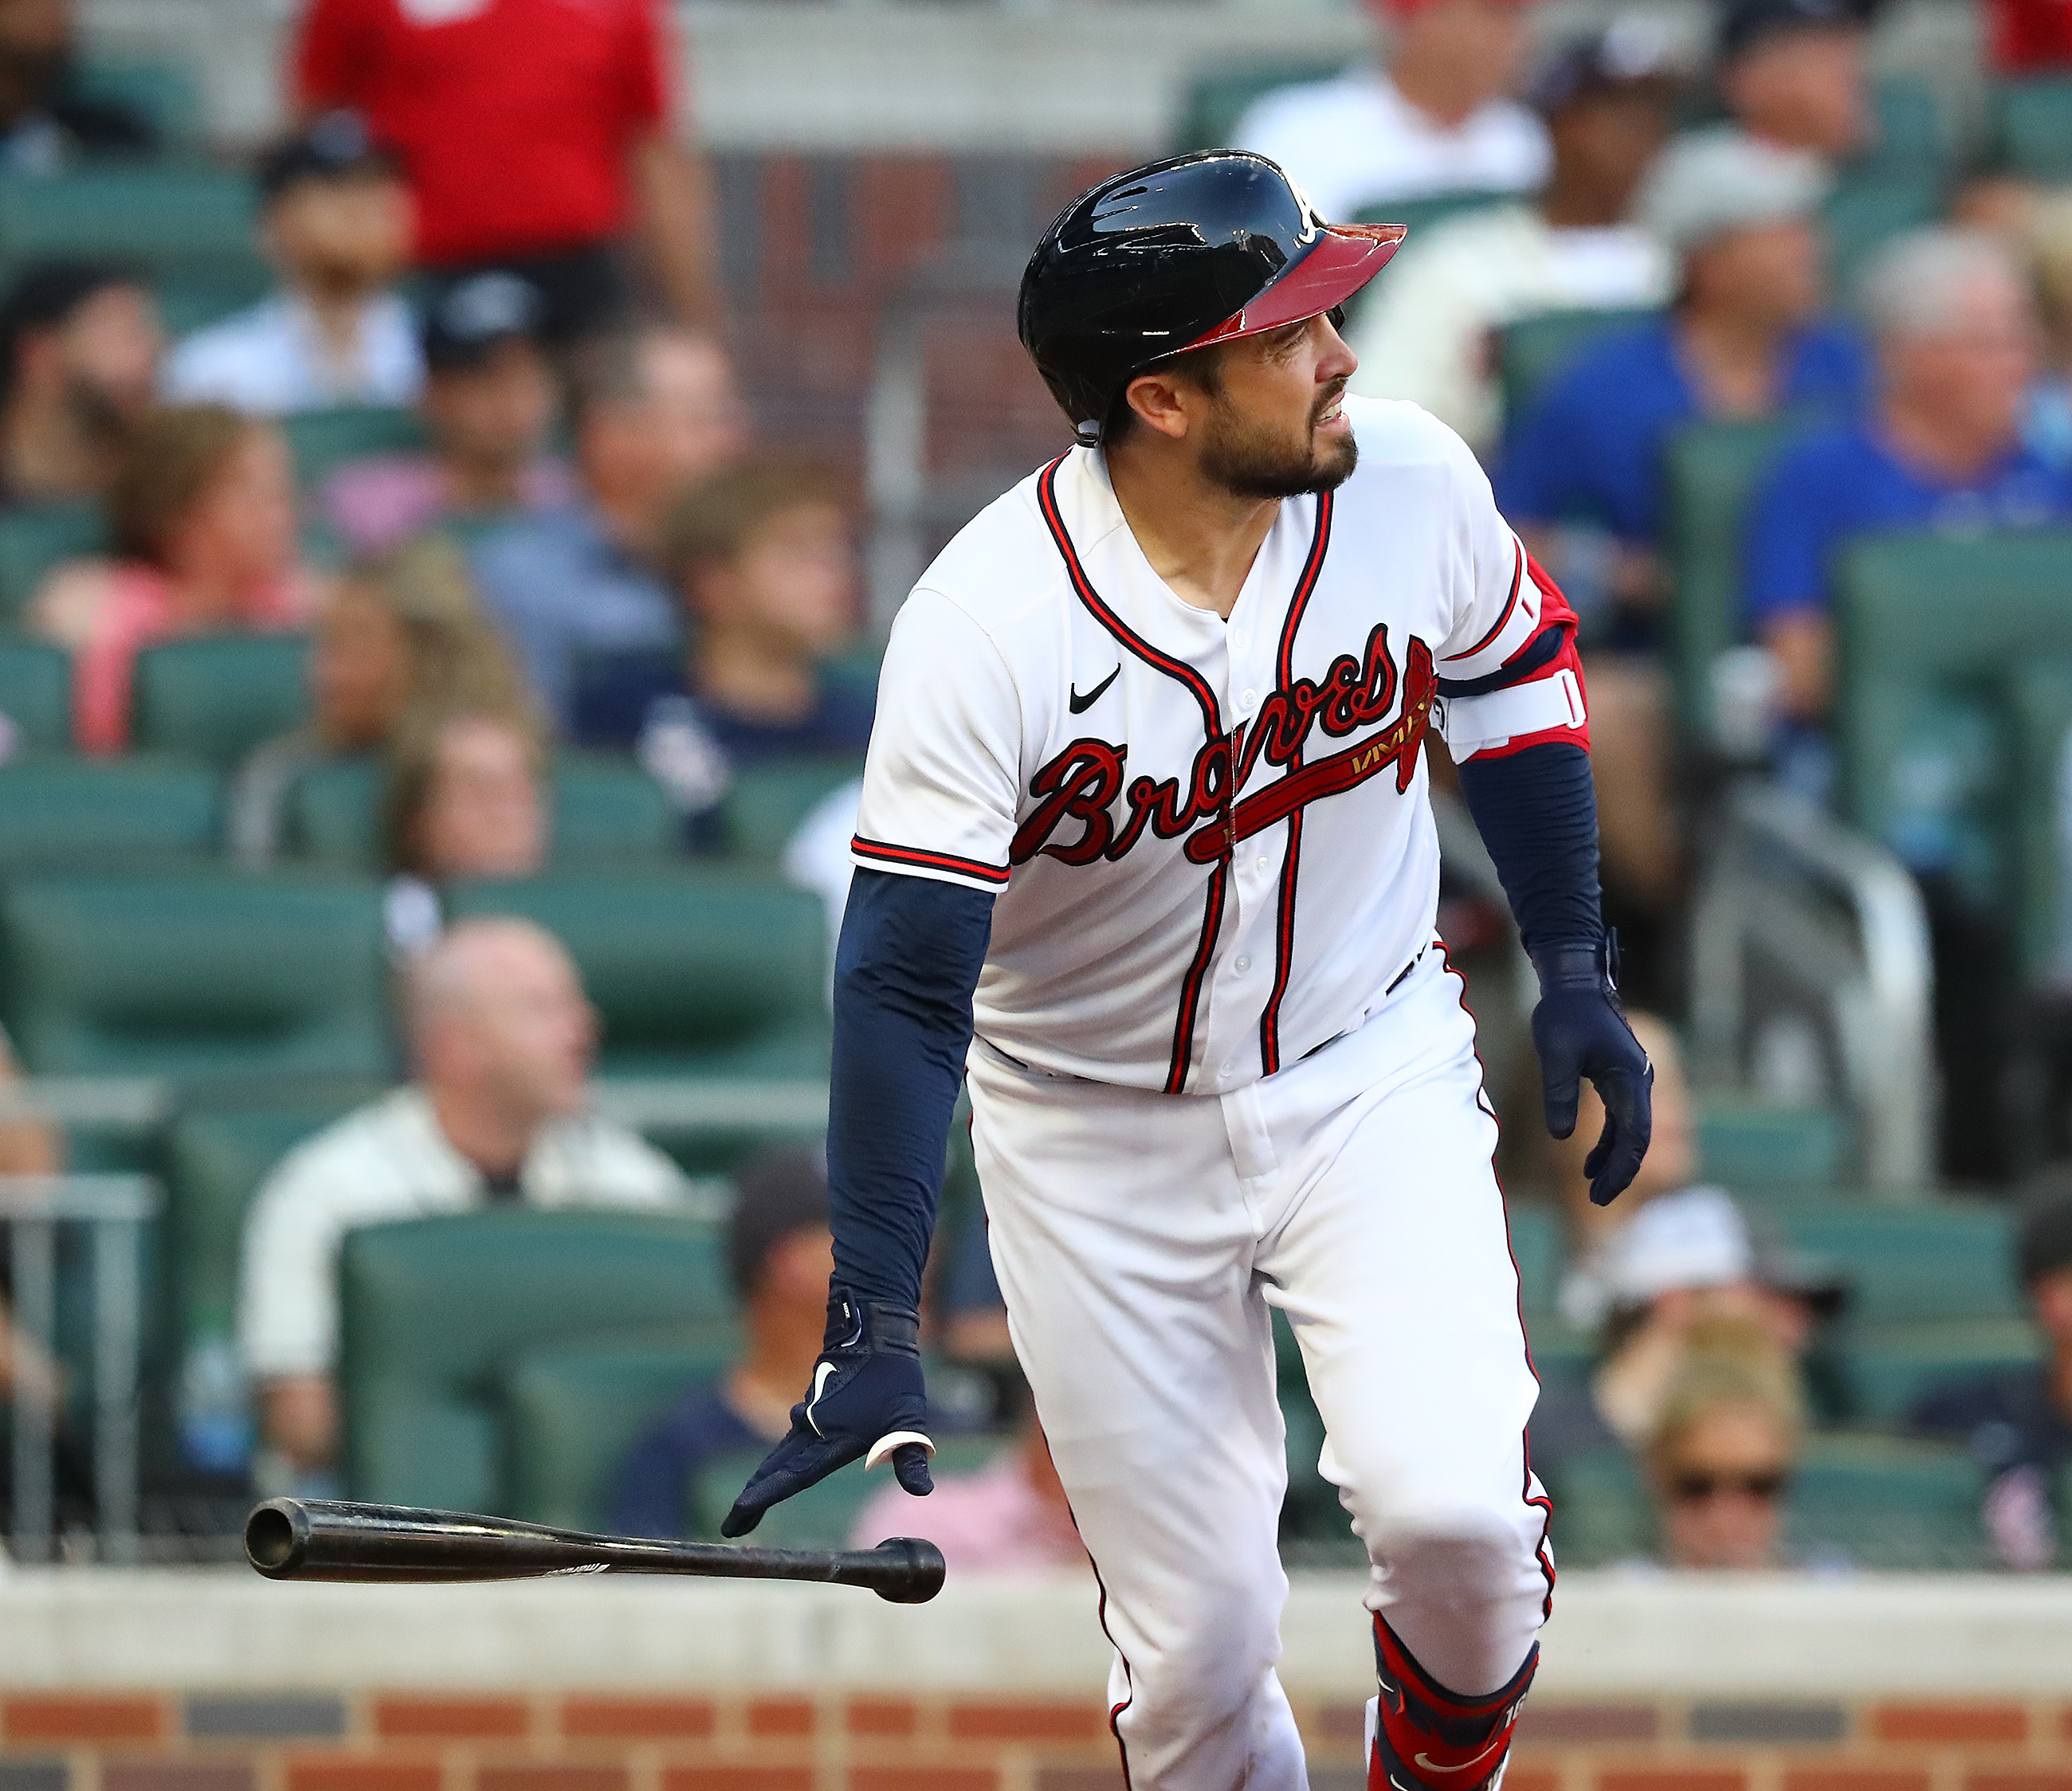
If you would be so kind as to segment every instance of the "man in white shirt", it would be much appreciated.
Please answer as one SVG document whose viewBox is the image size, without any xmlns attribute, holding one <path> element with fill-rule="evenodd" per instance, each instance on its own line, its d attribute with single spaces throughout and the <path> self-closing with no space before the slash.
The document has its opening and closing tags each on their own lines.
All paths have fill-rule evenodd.
<svg viewBox="0 0 2072 1791">
<path fill-rule="evenodd" d="M 335 1458 L 338 1419 L 331 1378 L 339 1346 L 335 1261 L 345 1233 L 358 1226 L 517 1202 L 536 1206 L 668 1207 L 682 1197 L 684 1185 L 673 1165 L 632 1134 L 586 1111 L 586 1083 L 595 1024 L 572 964 L 557 941 L 531 923 L 498 918 L 461 922 L 425 951 L 408 973 L 408 1018 L 419 1079 L 344 1119 L 290 1153 L 262 1188 L 247 1222 L 240 1277 L 240 1342 L 257 1390 L 264 1442 L 301 1476 L 322 1473 Z"/>
<path fill-rule="evenodd" d="M 1631 14 L 1557 50 L 1535 77 L 1527 97 L 1547 124 L 1555 158 L 1547 190 L 1534 202 L 1482 207 L 1413 235 L 1357 322 L 1351 343 L 1361 364 L 1350 388 L 1360 396 L 1412 400 L 1433 413 L 1485 457 L 1499 437 L 1503 418 L 1492 332 L 1543 310 L 1659 306 L 1669 298 L 1674 269 L 1668 251 L 1626 217 L 1638 183 L 1669 135 L 1675 88 L 1664 39 L 1651 21 Z"/>
<path fill-rule="evenodd" d="M 263 246 L 281 275 L 281 285 L 258 304 L 184 339 L 170 357 L 165 379 L 167 396 L 176 401 L 220 401 L 254 414 L 273 416 L 344 405 L 405 406 L 414 403 L 423 384 L 424 364 L 415 322 L 393 285 L 408 266 L 413 218 L 409 194 L 393 156 L 372 139 L 358 115 L 340 111 L 324 115 L 271 152 L 260 168 Z"/>
<path fill-rule="evenodd" d="M 1387 68 L 1358 64 L 1330 80 L 1278 88 L 1261 97 L 1238 122 L 1232 146 L 1265 155 L 1279 163 L 1327 218 L 1350 220 L 1381 203 L 1466 191 L 1527 191 L 1542 185 L 1550 162 L 1546 133 L 1537 116 L 1508 97 L 1518 80 L 1527 47 L 1527 0 L 1367 0 L 1379 20 L 1387 19 L 1393 43 Z"/>
</svg>

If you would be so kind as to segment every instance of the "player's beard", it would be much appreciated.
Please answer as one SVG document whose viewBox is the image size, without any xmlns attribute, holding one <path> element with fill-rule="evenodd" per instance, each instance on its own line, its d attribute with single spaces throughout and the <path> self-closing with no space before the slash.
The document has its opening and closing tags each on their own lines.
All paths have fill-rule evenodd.
<svg viewBox="0 0 2072 1791">
<path fill-rule="evenodd" d="M 1350 433 L 1330 442 L 1320 458 L 1316 433 L 1322 417 L 1343 394 L 1346 380 L 1332 381 L 1315 400 L 1305 425 L 1295 435 L 1244 426 L 1227 396 L 1219 396 L 1212 410 L 1202 451 L 1201 470 L 1205 476 L 1238 498 L 1277 499 L 1333 491 L 1350 476 L 1357 463 L 1357 442 Z"/>
</svg>

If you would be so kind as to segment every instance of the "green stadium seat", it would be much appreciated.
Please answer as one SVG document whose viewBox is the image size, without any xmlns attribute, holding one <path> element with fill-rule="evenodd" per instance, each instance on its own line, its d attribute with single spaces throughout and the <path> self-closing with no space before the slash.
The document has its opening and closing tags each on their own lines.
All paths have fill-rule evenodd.
<svg viewBox="0 0 2072 1791">
<path fill-rule="evenodd" d="M 1715 662 L 1739 637 L 1741 631 L 1743 532 L 1748 506 L 1762 476 L 1779 451 L 1806 425 L 1797 417 L 1699 423 L 1679 433 L 1667 448 L 1664 467 L 1667 555 L 1672 591 L 1670 623 L 1674 709 L 1688 741 L 1708 745 L 1715 738 L 1711 671 Z"/>
<path fill-rule="evenodd" d="M 2008 712 L 2012 725 L 2012 792 L 2015 805 L 2015 900 L 2019 910 L 2019 941 L 2022 961 L 2032 980 L 2041 983 L 2062 973 L 2072 940 L 2064 937 L 2066 903 L 2059 811 L 2065 789 L 2068 748 L 2072 748 L 2072 651 L 2062 660 L 2018 664 L 2011 668 Z"/>
<path fill-rule="evenodd" d="M 1840 181 L 1822 210 L 1830 278 L 1839 297 L 1852 297 L 1855 281 L 1868 261 L 1885 242 L 1901 233 L 1933 223 L 1940 213 L 1942 196 L 1940 180 L 1934 175 L 1902 174 L 1895 175 L 1871 174 Z"/>
<path fill-rule="evenodd" d="M 252 748 L 302 723 L 307 715 L 306 639 L 298 635 L 220 634 L 170 642 L 146 648 L 138 657 L 133 704 L 132 740 L 138 748 L 182 753 L 227 769 L 236 765 Z"/>
<path fill-rule="evenodd" d="M 1231 138 L 1243 116 L 1257 100 L 1276 88 L 1330 79 L 1342 72 L 1345 60 L 1325 61 L 1311 57 L 1278 61 L 1249 60 L 1243 66 L 1214 71 L 1195 79 L 1186 95 L 1175 132 L 1174 154 L 1233 146 Z"/>
<path fill-rule="evenodd" d="M 56 753 L 68 751 L 74 745 L 72 721 L 72 676 L 69 658 L 62 649 L 38 641 L 0 638 L 0 711 L 14 729 L 16 750 Z"/>
<path fill-rule="evenodd" d="M 121 105 L 147 119 L 158 131 L 162 145 L 191 143 L 200 135 L 201 108 L 199 94 L 192 70 L 185 64 L 90 54 L 80 58 L 69 80 L 70 89 L 82 98 Z"/>
<path fill-rule="evenodd" d="M 105 551 L 108 544 L 105 520 L 98 505 L 90 503 L 50 503 L 0 510 L 0 627 L 18 626 L 26 608 L 51 569 L 65 560 Z"/>
<path fill-rule="evenodd" d="M 234 280 L 261 291 L 271 281 L 255 244 L 256 191 L 252 180 L 240 173 L 196 163 L 171 162 L 91 168 L 55 177 L 0 175 L 0 266 L 10 273 L 31 262 L 59 257 L 106 257 L 144 267 L 154 277 L 173 277 L 225 283 Z"/>
<path fill-rule="evenodd" d="M 0 766 L 0 869 L 17 874 L 25 870 L 142 865 L 203 857 L 215 851 L 220 831 L 220 780 L 208 768 L 183 761 L 142 757 L 113 760 L 84 759 L 68 756 L 23 758 Z"/>
<path fill-rule="evenodd" d="M 1990 1318 L 1909 1323 L 1851 1323 L 1845 1327 L 1844 1359 L 1858 1421 L 1889 1428 L 1902 1428 L 1909 1412 L 1923 1395 L 1940 1384 L 2020 1367 L 2037 1360 L 2041 1347 L 2035 1328 L 2022 1320 Z"/>
<path fill-rule="evenodd" d="M 819 898 L 773 877 L 730 868 L 642 871 L 629 868 L 617 876 L 557 874 L 528 881 L 463 885 L 450 892 L 449 917 L 507 913 L 532 920 L 557 936 L 569 950 L 603 1021 L 602 1068 L 616 1075 L 824 1075 L 827 1048 L 825 916 Z"/>
<path fill-rule="evenodd" d="M 423 429 L 414 413 L 405 409 L 381 406 L 348 406 L 298 413 L 279 420 L 293 454 L 298 483 L 306 490 L 314 487 L 341 465 L 368 456 L 421 449 L 426 444 Z"/>
<path fill-rule="evenodd" d="M 1511 1253 L 1519 1271 L 1522 1305 L 1529 1315 L 1545 1314 L 1555 1309 L 1562 1271 L 1563 1250 L 1560 1216 L 1551 1205 L 1510 1201 L 1507 1215 Z"/>
<path fill-rule="evenodd" d="M 1614 331 L 1634 328 L 1658 314 L 1651 307 L 1570 308 L 1548 311 L 1511 323 L 1499 332 L 1499 376 L 1506 417 L 1515 417 L 1523 413 L 1546 383 L 1572 362 L 1593 341 Z"/>
<path fill-rule="evenodd" d="M 861 775 L 861 760 L 832 756 L 746 766 L 738 770 L 725 800 L 725 830 L 729 852 L 745 859 L 775 862 L 808 813 L 828 794 Z"/>
<path fill-rule="evenodd" d="M 2011 166 L 2018 173 L 2047 183 L 2072 180 L 2072 78 L 2054 76 L 2000 82 L 1995 89 L 1992 102 L 2000 146 Z"/>
<path fill-rule="evenodd" d="M 379 759 L 372 754 L 343 756 L 314 765 L 298 775 L 286 798 L 284 847 L 294 858 L 338 869 L 372 871 L 379 868 L 382 855 L 380 830 L 381 771 Z"/>
<path fill-rule="evenodd" d="M 162 1075 L 191 1079 L 384 1077 L 390 1066 L 384 999 L 387 967 L 379 890 L 370 884 L 305 878 L 237 878 L 219 873 L 20 879 L 0 894 L 0 946 L 4 946 L 6 1022 L 29 1069 L 44 1074 Z"/>
<path fill-rule="evenodd" d="M 709 1330 L 685 1338 L 588 1338 L 525 1351 L 502 1378 L 502 1407 L 508 1428 L 508 1474 L 501 1508 L 525 1520 L 592 1531 L 607 1530 L 616 1472 L 641 1430 L 689 1388 L 720 1375 L 734 1360 L 738 1346 L 731 1339 Z"/>
<path fill-rule="evenodd" d="M 1953 151 L 1950 135 L 1943 125 L 1932 82 L 1920 76 L 1886 76 L 1876 83 L 1873 100 L 1877 134 L 1873 148 L 1852 171 L 1876 172 L 1889 175 L 1940 175 L 1947 170 Z"/>
<path fill-rule="evenodd" d="M 1703 1176 L 1734 1188 L 1832 1184 L 1840 1172 L 1850 1139 L 1843 1117 L 1827 1107 L 1782 1107 L 1710 1093 L 1700 1100 L 1696 1127 Z"/>
<path fill-rule="evenodd" d="M 2011 1271 L 2012 1219 L 2007 1207 L 1981 1201 L 1893 1203 L 1785 1200 L 1763 1209 L 1800 1251 L 1845 1267 L 1852 1280 L 1849 1312 L 1857 1323 L 1879 1323 L 2020 1319 L 2024 1308 Z"/>
<path fill-rule="evenodd" d="M 661 1214 L 594 1210 L 500 1208 L 364 1227 L 347 1235 L 340 1260 L 342 1470 L 351 1497 L 459 1510 L 491 1510 L 503 1497 L 497 1376 L 530 1348 L 633 1327 L 724 1325 L 729 1308 L 719 1234 L 699 1222 Z"/>
</svg>

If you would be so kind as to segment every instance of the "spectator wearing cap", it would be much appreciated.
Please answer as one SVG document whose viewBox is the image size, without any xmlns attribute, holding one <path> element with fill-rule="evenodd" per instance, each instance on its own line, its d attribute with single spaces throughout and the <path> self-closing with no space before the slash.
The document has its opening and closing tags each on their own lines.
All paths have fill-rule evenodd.
<svg viewBox="0 0 2072 1791">
<path fill-rule="evenodd" d="M 683 149 L 692 133 L 673 97 L 675 55 L 663 0 L 314 0 L 303 13 L 291 56 L 296 109 L 306 117 L 343 106 L 363 113 L 378 139 L 397 150 L 416 195 L 417 261 L 448 282 L 492 267 L 527 277 L 544 294 L 543 333 L 557 348 L 622 319 L 631 290 L 623 245 L 635 240 L 648 284 L 684 326 L 717 329 L 722 312 L 711 250 L 709 183 L 704 166 Z"/>
<path fill-rule="evenodd" d="M 554 376 L 541 342 L 543 302 L 532 284 L 512 274 L 491 272 L 451 287 L 430 308 L 421 333 L 425 375 L 420 409 L 432 451 L 376 455 L 342 466 L 326 480 L 319 494 L 319 511 L 356 557 L 380 557 L 428 529 L 439 528 L 467 537 L 524 514 L 567 503 L 574 487 L 565 467 L 546 454 L 557 403 Z"/>
<path fill-rule="evenodd" d="M 869 742 L 874 705 L 869 690 L 828 676 L 824 663 L 852 640 L 858 620 L 858 580 L 845 492 L 827 470 L 783 460 L 754 459 L 717 474 L 681 499 L 666 525 L 664 564 L 686 608 L 688 649 L 677 663 L 624 663 L 586 688 L 578 708 L 577 737 L 586 744 L 632 750 L 686 812 L 693 844 L 705 844 L 701 820 L 723 793 L 735 766 L 805 758 L 861 757 Z"/>
<path fill-rule="evenodd" d="M 672 1537 L 713 1528 L 722 1510 L 693 1513 L 691 1509 L 705 1466 L 729 1452 L 766 1448 L 786 1434 L 800 1388 L 809 1382 L 823 1341 L 832 1260 L 824 1160 L 806 1152 L 774 1152 L 754 1160 L 736 1177 L 736 1202 L 727 1230 L 727 1263 L 746 1346 L 738 1360 L 714 1378 L 691 1388 L 634 1444 L 619 1474 L 610 1522 L 615 1532 L 643 1537 Z M 735 1489 L 730 1485 L 717 1497 L 730 1501 Z"/>
<path fill-rule="evenodd" d="M 18 277 L 0 303 L 0 503 L 25 505 L 104 496 L 124 442 L 154 399 L 163 340 L 154 300 L 134 273 L 111 264 L 53 261 L 32 266 Z"/>
<path fill-rule="evenodd" d="M 1804 154 L 1826 165 L 1852 156 L 1864 146 L 1873 131 L 1868 89 L 1867 18 L 1877 0 L 1727 0 L 1719 18 L 1716 80 L 1729 117 L 1739 129 L 1770 148 Z"/>
<path fill-rule="evenodd" d="M 1827 180 L 1810 161 L 1731 133 L 1701 134 L 1672 142 L 1642 185 L 1638 219 L 1677 259 L 1677 297 L 1659 320 L 1611 335 L 1581 352 L 1512 422 L 1494 482 L 1502 509 L 1577 603 L 1593 694 L 1593 764 L 1603 820 L 1606 893 L 1631 951 L 1630 971 L 1645 1000 L 1660 941 L 1679 903 L 1682 867 L 1669 791 L 1666 680 L 1656 657 L 1667 582 L 1660 554 L 1663 452 L 1675 432 L 1702 419 L 1762 417 L 1792 411 L 1854 413 L 1868 383 L 1868 359 L 1852 333 L 1822 316 L 1825 298 L 1815 217 Z"/>
<path fill-rule="evenodd" d="M 573 356 L 570 366 L 578 499 L 482 536 L 471 557 L 487 602 L 512 639 L 543 710 L 562 733 L 574 731 L 578 668 L 586 659 L 632 655 L 674 656 L 680 635 L 677 608 L 663 572 L 664 524 L 676 498 L 734 458 L 746 442 L 746 417 L 726 358 L 713 339 L 664 324 L 594 338 Z"/>
<path fill-rule="evenodd" d="M 423 381 L 423 360 L 414 320 L 393 285 L 408 265 L 411 202 L 393 157 L 373 142 L 357 115 L 339 111 L 326 115 L 270 152 L 260 167 L 261 240 L 281 279 L 278 290 L 253 307 L 187 337 L 173 351 L 166 371 L 166 391 L 176 401 L 220 401 L 253 414 L 273 416 L 340 405 L 408 405 L 417 401 Z"/>
<path fill-rule="evenodd" d="M 2054 1493 L 2072 1462 L 2072 1177 L 2062 1170 L 2033 1189 L 2016 1238 L 2012 1267 L 2044 1345 L 2040 1361 L 1946 1383 L 1927 1390 L 1911 1411 L 1909 1426 L 1921 1435 L 1963 1437 L 1989 1476 L 1981 1512 L 1985 1531 L 2003 1567 L 2037 1571 L 2054 1565 L 2066 1546 Z"/>
<path fill-rule="evenodd" d="M 119 102 L 80 92 L 75 80 L 75 8 L 71 0 L 0 0 L 0 175 L 43 176 L 61 173 L 84 160 L 147 155 L 158 147 L 155 126 L 134 110 Z"/>
<path fill-rule="evenodd" d="M 1538 72 L 1527 97 L 1545 122 L 1552 147 L 1552 174 L 1536 200 L 1484 207 L 1442 222 L 1408 242 L 1359 316 L 1352 340 L 1361 364 L 1351 387 L 1359 395 L 1412 400 L 1457 430 L 1480 454 L 1493 448 L 1502 424 L 1492 335 L 1504 325 L 1550 309 L 1660 306 L 1670 297 L 1671 267 L 1666 251 L 1627 218 L 1637 186 L 1668 137 L 1676 84 L 1660 34 L 1650 21 L 1631 16 L 1561 47 Z"/>
<path fill-rule="evenodd" d="M 1329 220 L 1350 221 L 1376 206 L 1457 192 L 1530 191 L 1543 185 L 1550 162 L 1546 132 L 1537 116 L 1509 97 L 1521 73 L 1527 43 L 1527 0 L 1367 0 L 1378 30 L 1386 26 L 1392 46 L 1386 66 L 1359 63 L 1330 80 L 1285 87 L 1268 92 L 1247 111 L 1233 131 L 1233 146 L 1266 155 L 1279 163 Z"/>
</svg>

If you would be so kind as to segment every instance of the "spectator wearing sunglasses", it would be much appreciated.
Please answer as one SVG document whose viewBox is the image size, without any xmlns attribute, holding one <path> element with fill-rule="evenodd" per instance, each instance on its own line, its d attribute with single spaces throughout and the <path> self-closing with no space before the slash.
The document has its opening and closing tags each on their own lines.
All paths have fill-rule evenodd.
<svg viewBox="0 0 2072 1791">
<path fill-rule="evenodd" d="M 1806 1431 L 1794 1361 L 1766 1328 L 1749 1319 L 1719 1319 L 1697 1329 L 1683 1366 L 1670 1386 L 1646 1454 L 1646 1481 L 1655 1504 L 1660 1559 L 1671 1570 L 1772 1570 L 1788 1564 L 1782 1537 L 1788 1494 Z"/>
</svg>

